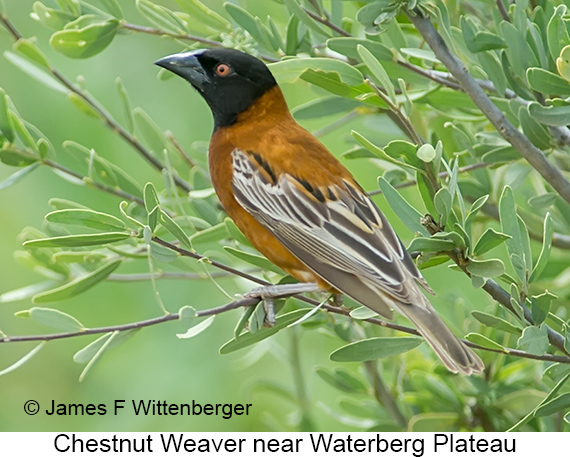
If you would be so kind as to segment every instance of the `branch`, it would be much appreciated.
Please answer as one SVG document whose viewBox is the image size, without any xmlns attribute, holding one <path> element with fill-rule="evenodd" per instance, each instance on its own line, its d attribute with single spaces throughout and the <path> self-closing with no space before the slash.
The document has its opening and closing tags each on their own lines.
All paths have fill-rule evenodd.
<svg viewBox="0 0 570 457">
<path fill-rule="evenodd" d="M 142 321 L 120 325 L 94 328 L 76 332 L 52 334 L 48 335 L 26 336 L 6 337 L 0 338 L 0 343 L 7 343 L 33 341 L 48 341 L 73 337 L 113 332 L 118 331 L 118 332 L 146 327 L 159 324 L 170 321 L 179 319 L 179 313 L 171 313 L 163 316 Z M 238 308 L 253 305 L 259 302 L 259 298 L 248 298 L 235 301 L 219 307 L 196 312 L 196 317 L 205 317 L 220 314 Z"/>
<path fill-rule="evenodd" d="M 462 62 L 450 51 L 445 42 L 433 25 L 429 18 L 425 17 L 417 8 L 413 13 L 409 12 L 406 13 L 410 20 L 441 62 L 445 65 L 461 86 L 497 130 L 543 177 L 566 201 L 570 204 L 570 182 L 564 176 L 561 171 L 549 162 L 543 152 L 534 146 L 527 137 L 515 128 L 501 111 L 496 107 L 476 81 L 470 74 Z"/>
<path fill-rule="evenodd" d="M 326 26 L 332 30 L 345 37 L 351 37 L 351 34 L 335 24 L 331 22 L 328 18 L 324 18 L 317 14 L 303 7 L 301 8 L 312 18 L 318 22 Z"/>
</svg>

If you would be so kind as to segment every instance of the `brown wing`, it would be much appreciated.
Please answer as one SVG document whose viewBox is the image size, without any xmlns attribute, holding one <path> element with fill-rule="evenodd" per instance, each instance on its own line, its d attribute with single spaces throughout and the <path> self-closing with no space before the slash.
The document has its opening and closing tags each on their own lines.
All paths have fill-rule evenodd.
<svg viewBox="0 0 570 457">
<path fill-rule="evenodd" d="M 237 202 L 273 234 L 297 257 L 325 281 L 383 316 L 391 318 L 393 307 L 405 315 L 414 323 L 450 370 L 469 374 L 483 369 L 483 364 L 475 354 L 458 340 L 438 316 L 418 285 L 432 292 L 384 216 L 371 200 L 348 180 L 343 180 L 341 185 L 335 185 L 324 188 L 314 188 L 309 184 L 284 172 L 278 177 L 270 176 L 255 163 L 254 153 L 235 149 L 232 154 L 233 174 L 232 184 Z"/>
</svg>

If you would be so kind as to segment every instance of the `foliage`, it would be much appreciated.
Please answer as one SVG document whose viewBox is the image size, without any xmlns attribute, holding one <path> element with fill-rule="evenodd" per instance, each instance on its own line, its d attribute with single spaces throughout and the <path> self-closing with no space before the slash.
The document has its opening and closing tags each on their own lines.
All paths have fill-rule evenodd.
<svg viewBox="0 0 570 457">
<path fill-rule="evenodd" d="M 16 257 L 44 279 L 23 288 L 2 291 L 0 303 L 24 302 L 15 314 L 60 332 L 59 338 L 100 333 L 104 334 L 75 353 L 74 362 L 86 364 L 79 380 L 111 349 L 133 337 L 136 329 L 178 319 L 186 328 L 177 335 L 185 340 L 216 327 L 213 316 L 242 306 L 246 309 L 219 352 L 225 354 L 251 346 L 250 354 L 269 340 L 275 349 L 284 340 L 269 336 L 289 334 L 294 388 L 271 388 L 272 398 L 284 397 L 298 413 L 286 428 L 315 429 L 321 416 L 329 414 L 341 424 L 363 430 L 569 430 L 567 380 L 570 376 L 569 267 L 570 231 L 570 89 L 570 12 L 565 4 L 548 1 L 506 3 L 487 0 L 457 2 L 284 0 L 254 11 L 239 2 L 210 7 L 198 0 L 136 1 L 136 12 L 115 0 L 34 2 L 31 18 L 50 31 L 49 43 L 21 36 L 10 20 L 12 4 L 0 13 L 0 21 L 14 42 L 4 53 L 4 65 L 10 63 L 78 110 L 106 128 L 104 135 L 122 139 L 121 148 L 139 155 L 157 172 L 153 184 L 134 176 L 104 151 L 95 151 L 90 141 L 65 132 L 66 140 L 56 144 L 45 125 L 33 125 L 18 109 L 9 93 L 0 87 L 0 163 L 17 170 L 0 182 L 0 189 L 23 185 L 42 169 L 50 169 L 69 183 L 114 197 L 91 209 L 69 191 L 66 199 L 52 198 L 42 229 L 24 228 Z M 487 367 L 483 376 L 463 378 L 446 373 L 429 351 L 415 348 L 422 340 L 401 334 L 415 332 L 398 324 L 386 324 L 347 299 L 343 309 L 322 302 L 324 297 L 296 297 L 285 300 L 273 328 L 264 328 L 265 310 L 256 300 L 233 300 L 232 294 L 245 292 L 243 282 L 231 283 L 230 304 L 209 310 L 203 304 L 164 303 L 158 279 L 165 276 L 216 281 L 220 271 L 261 284 L 292 280 L 258 254 L 220 208 L 209 182 L 203 141 L 186 145 L 160 126 L 159 113 L 132 107 L 130 91 L 119 78 L 104 90 L 117 93 L 122 117 L 87 90 L 89 58 L 100 59 L 122 40 L 142 41 L 145 36 L 171 39 L 172 51 L 222 45 L 244 50 L 266 61 L 282 87 L 302 87 L 309 95 L 292 112 L 324 138 L 333 131 L 345 130 L 343 159 L 366 179 L 372 173 L 379 187 L 369 189 L 401 232 L 422 271 L 440 278 L 444 300 L 446 287 L 469 276 L 473 289 L 484 289 L 487 299 L 475 299 L 469 290 L 447 318 L 483 356 Z M 57 308 L 64 300 L 94 292 L 106 280 L 150 280 L 162 315 L 151 320 L 135 317 L 137 323 L 99 328 Z M 307 332 L 334 339 L 333 365 L 317 367 L 318 382 L 332 385 L 338 397 L 319 411 L 308 401 L 298 341 Z M 64 55 L 87 73 L 75 83 L 55 66 Z M 8 335 L 0 343 L 54 339 L 54 335 L 19 337 Z M 42 346 L 0 372 L 5 375 L 27 362 Z M 144 90 L 160 92 L 169 83 L 158 82 Z M 172 110 L 171 122 L 188 112 Z"/>
</svg>

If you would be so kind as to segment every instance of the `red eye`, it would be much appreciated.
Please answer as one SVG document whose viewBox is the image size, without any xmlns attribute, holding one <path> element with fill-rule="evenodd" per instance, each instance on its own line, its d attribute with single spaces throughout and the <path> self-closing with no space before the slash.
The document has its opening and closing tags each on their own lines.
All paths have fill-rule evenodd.
<svg viewBox="0 0 570 457">
<path fill-rule="evenodd" d="M 230 66 L 224 63 L 221 63 L 216 66 L 215 70 L 217 74 L 218 75 L 223 77 L 228 75 L 231 73 L 231 69 Z"/>
</svg>

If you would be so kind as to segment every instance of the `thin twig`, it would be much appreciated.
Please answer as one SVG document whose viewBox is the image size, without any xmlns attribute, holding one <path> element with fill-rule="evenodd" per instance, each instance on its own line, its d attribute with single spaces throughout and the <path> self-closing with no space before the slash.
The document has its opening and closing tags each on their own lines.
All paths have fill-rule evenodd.
<svg viewBox="0 0 570 457">
<path fill-rule="evenodd" d="M 496 0 L 496 3 L 499 11 L 503 20 L 508 21 L 506 22 L 511 22 L 511 20 L 505 7 L 502 0 Z"/>
<path fill-rule="evenodd" d="M 174 136 L 170 130 L 165 132 L 166 137 L 171 143 L 179 153 L 182 158 L 187 164 L 191 169 L 197 165 L 195 161 L 190 157 Z"/>
<path fill-rule="evenodd" d="M 170 313 L 159 317 L 132 323 L 119 325 L 86 329 L 76 332 L 62 333 L 43 335 L 6 337 L 0 338 L 0 343 L 26 342 L 33 341 L 49 341 L 58 339 L 112 332 L 119 332 L 129 330 L 142 328 L 167 322 L 179 319 L 179 313 Z M 259 298 L 246 298 L 234 301 L 222 306 L 201 311 L 196 311 L 196 317 L 205 317 L 220 314 L 238 308 L 253 305 L 259 302 Z"/>
<path fill-rule="evenodd" d="M 303 9 L 310 17 L 331 29 L 332 30 L 345 37 L 351 37 L 351 34 L 335 24 L 331 22 L 328 18 L 324 18 L 317 14 L 303 7 Z"/>
</svg>

